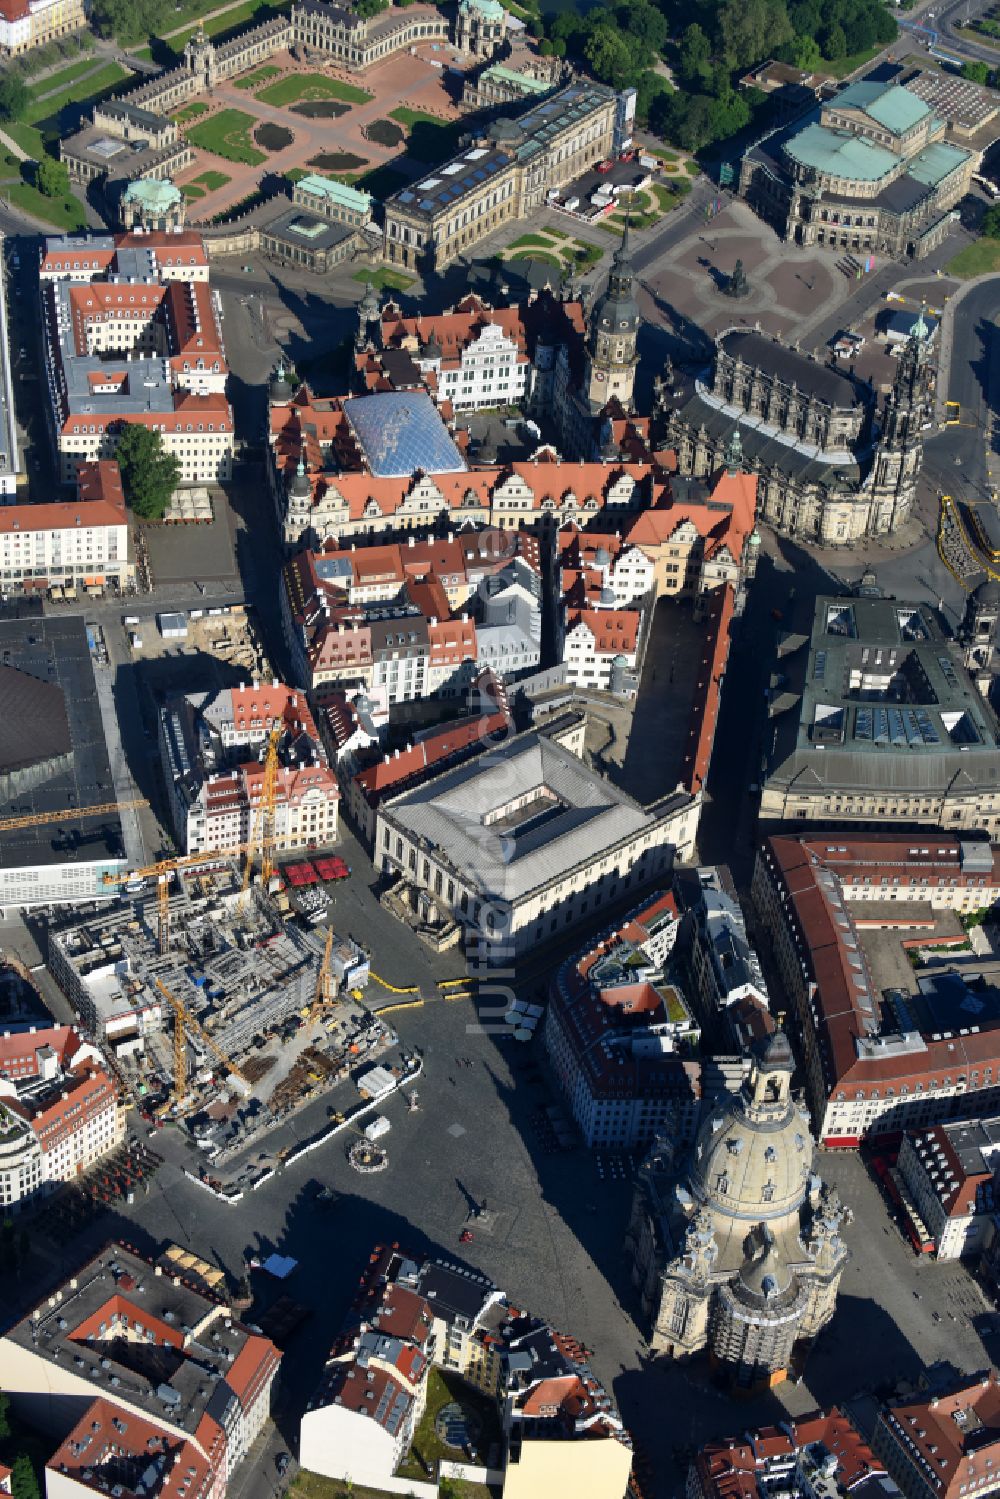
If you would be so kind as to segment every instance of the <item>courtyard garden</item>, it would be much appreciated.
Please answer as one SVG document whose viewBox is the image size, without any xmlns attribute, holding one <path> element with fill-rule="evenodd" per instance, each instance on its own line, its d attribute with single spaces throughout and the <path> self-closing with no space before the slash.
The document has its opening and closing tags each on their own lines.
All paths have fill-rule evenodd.
<svg viewBox="0 0 1000 1499">
<path fill-rule="evenodd" d="M 273 153 L 283 151 L 294 142 L 294 133 L 286 127 L 270 122 L 263 122 L 256 127 L 253 138 L 256 144 L 266 151 Z"/>
<path fill-rule="evenodd" d="M 438 1461 L 461 1459 L 464 1447 L 484 1454 L 501 1438 L 495 1406 L 456 1375 L 433 1367 L 428 1371 L 426 1405 L 411 1442 L 410 1450 L 397 1469 L 397 1475 L 403 1479 L 426 1480 L 429 1473 L 436 1472 Z"/>
<path fill-rule="evenodd" d="M 363 284 L 371 283 L 377 290 L 405 291 L 414 284 L 416 278 L 387 267 L 381 267 L 377 269 L 367 269 L 356 272 L 353 278 Z"/>
<path fill-rule="evenodd" d="M 668 184 L 653 183 L 649 187 L 634 193 L 622 194 L 614 211 L 599 221 L 599 227 L 607 232 L 618 235 L 623 233 L 627 217 L 632 229 L 641 230 L 652 226 L 678 205 L 691 189 L 691 180 L 688 175 Z"/>
<path fill-rule="evenodd" d="M 602 248 L 582 239 L 572 237 L 567 231 L 545 227 L 522 234 L 512 241 L 502 252 L 502 259 L 511 261 L 534 260 L 563 271 L 566 275 L 583 274 L 600 260 L 604 252 Z"/>
<path fill-rule="evenodd" d="M 172 117 L 178 125 L 183 125 L 207 113 L 208 105 L 200 101 L 194 101 L 173 112 Z"/>
<path fill-rule="evenodd" d="M 221 189 L 229 184 L 231 177 L 221 172 L 209 170 L 202 173 L 183 186 L 182 190 L 185 197 L 189 202 L 197 201 L 207 194 Z"/>
<path fill-rule="evenodd" d="M 366 139 L 376 144 L 389 148 L 393 148 L 399 146 L 405 138 L 405 131 L 402 125 L 390 120 L 379 119 L 370 123 L 365 127 L 363 132 Z"/>
<path fill-rule="evenodd" d="M 263 164 L 267 158 L 265 152 L 256 148 L 252 141 L 251 133 L 256 123 L 253 116 L 243 111 L 231 108 L 222 110 L 202 122 L 186 128 L 185 133 L 190 143 L 198 148 L 237 163 L 254 166 Z"/>
<path fill-rule="evenodd" d="M 255 97 L 265 104 L 275 107 L 285 107 L 302 102 L 333 100 L 349 105 L 367 103 L 373 98 L 372 94 L 361 88 L 324 75 L 312 73 L 301 74 L 294 73 L 255 92 Z"/>
<path fill-rule="evenodd" d="M 272 79 L 280 76 L 282 69 L 270 64 L 265 64 L 233 80 L 235 88 L 247 91 L 255 91 Z"/>
<path fill-rule="evenodd" d="M 457 152 L 459 136 L 468 129 L 468 125 L 461 121 L 448 122 L 426 112 L 402 106 L 391 111 L 389 118 L 403 127 L 406 133 L 406 153 L 413 161 L 429 165 L 435 165 L 446 160 Z"/>
</svg>

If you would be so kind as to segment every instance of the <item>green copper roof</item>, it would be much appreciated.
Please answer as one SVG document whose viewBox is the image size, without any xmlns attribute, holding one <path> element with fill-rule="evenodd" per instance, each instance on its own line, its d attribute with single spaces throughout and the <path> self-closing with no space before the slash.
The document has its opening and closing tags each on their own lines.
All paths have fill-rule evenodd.
<svg viewBox="0 0 1000 1499">
<path fill-rule="evenodd" d="M 831 101 L 831 106 L 859 109 L 897 136 L 902 135 L 931 113 L 930 105 L 902 86 L 861 81 L 851 85 Z"/>
<path fill-rule="evenodd" d="M 482 76 L 517 86 L 525 93 L 543 93 L 549 91 L 552 87 L 551 83 L 541 81 L 507 68 L 500 64 L 496 64 L 487 68 Z"/>
<path fill-rule="evenodd" d="M 891 175 L 900 166 L 900 159 L 893 152 L 845 132 L 837 131 L 813 122 L 790 139 L 785 146 L 785 151 L 792 160 L 803 166 L 850 180 L 876 182 Z"/>
<path fill-rule="evenodd" d="M 968 160 L 970 153 L 958 147 L 941 142 L 937 142 L 927 147 L 909 162 L 907 169 L 910 175 L 923 185 L 934 187 L 958 167 Z"/>
<path fill-rule="evenodd" d="M 297 187 L 303 192 L 318 196 L 356 212 L 369 212 L 372 202 L 371 194 L 317 174 L 310 174 L 298 180 Z"/>
<path fill-rule="evenodd" d="M 132 203 L 137 202 L 149 209 L 162 210 L 179 202 L 183 196 L 181 190 L 169 180 L 138 179 L 129 184 L 124 195 L 125 201 Z"/>
<path fill-rule="evenodd" d="M 504 15 L 504 7 L 496 0 L 461 0 L 461 7 L 462 11 L 476 10 L 484 17 L 491 20 L 498 20 Z"/>
</svg>

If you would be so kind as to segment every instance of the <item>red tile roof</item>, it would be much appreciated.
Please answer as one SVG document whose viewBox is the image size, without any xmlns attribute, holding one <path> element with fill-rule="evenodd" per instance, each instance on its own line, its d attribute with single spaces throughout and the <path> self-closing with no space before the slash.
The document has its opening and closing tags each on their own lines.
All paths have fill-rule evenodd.
<svg viewBox="0 0 1000 1499">
<path fill-rule="evenodd" d="M 953 1499 L 960 1493 L 982 1485 L 987 1492 L 996 1483 L 992 1476 L 1000 1459 L 1000 1388 L 995 1370 L 988 1375 L 960 1386 L 948 1393 L 896 1403 L 880 1416 L 880 1425 L 903 1449 L 907 1467 L 914 1451 L 927 1482 L 942 1499 Z"/>
<path fill-rule="evenodd" d="M 167 1431 L 130 1409 L 99 1396 L 89 1404 L 78 1422 L 48 1460 L 45 1468 L 99 1494 L 118 1493 L 136 1494 L 140 1474 L 145 1498 L 207 1499 L 218 1477 L 213 1466 L 202 1454 L 194 1443 Z"/>
</svg>

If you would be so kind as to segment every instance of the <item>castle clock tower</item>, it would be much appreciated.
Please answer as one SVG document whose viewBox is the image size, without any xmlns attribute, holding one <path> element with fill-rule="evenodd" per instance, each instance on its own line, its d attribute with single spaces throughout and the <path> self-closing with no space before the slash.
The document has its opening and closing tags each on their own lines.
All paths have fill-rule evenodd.
<svg viewBox="0 0 1000 1499">
<path fill-rule="evenodd" d="M 593 410 L 600 411 L 615 397 L 625 410 L 632 410 L 636 369 L 638 364 L 637 341 L 641 320 L 634 293 L 635 278 L 629 251 L 629 229 L 627 221 L 621 244 L 615 254 L 607 288 L 592 309 L 588 336 L 584 392 Z"/>
</svg>

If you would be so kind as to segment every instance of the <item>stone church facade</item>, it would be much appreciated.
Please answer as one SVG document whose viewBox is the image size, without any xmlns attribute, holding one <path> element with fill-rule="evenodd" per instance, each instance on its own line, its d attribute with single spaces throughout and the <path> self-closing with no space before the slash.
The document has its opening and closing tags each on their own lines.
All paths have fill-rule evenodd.
<svg viewBox="0 0 1000 1499">
<path fill-rule="evenodd" d="M 785 1036 L 779 1033 L 758 1044 L 744 1088 L 717 1105 L 705 1121 L 690 1151 L 675 1161 L 673 1145 L 663 1136 L 642 1165 L 625 1242 L 633 1279 L 651 1324 L 650 1346 L 660 1355 L 678 1359 L 705 1352 L 741 1387 L 775 1383 L 786 1377 L 797 1345 L 809 1343 L 832 1318 L 848 1252 L 840 1231 L 850 1216 L 834 1193 L 813 1176 L 813 1143 L 806 1112 L 790 1095 L 793 1059 Z"/>
<path fill-rule="evenodd" d="M 654 418 L 657 446 L 676 450 L 679 473 L 703 478 L 734 462 L 758 477 L 758 515 L 781 534 L 825 546 L 849 546 L 864 538 L 894 534 L 912 513 L 923 455 L 922 429 L 931 417 L 935 376 L 929 332 L 919 317 L 898 364 L 892 389 L 880 404 L 872 387 L 848 373 L 802 353 L 757 330 L 736 326 L 718 334 L 710 376 L 679 395 L 658 381 Z"/>
</svg>

